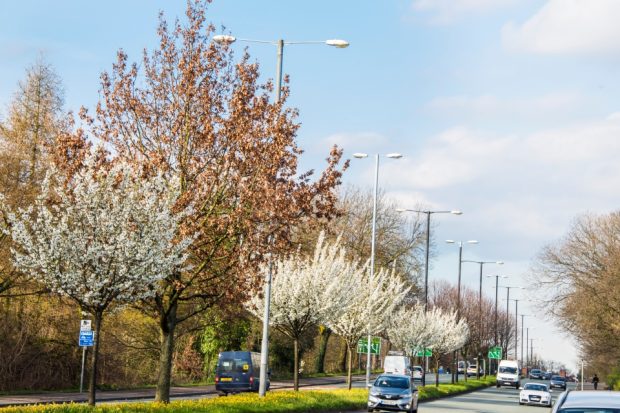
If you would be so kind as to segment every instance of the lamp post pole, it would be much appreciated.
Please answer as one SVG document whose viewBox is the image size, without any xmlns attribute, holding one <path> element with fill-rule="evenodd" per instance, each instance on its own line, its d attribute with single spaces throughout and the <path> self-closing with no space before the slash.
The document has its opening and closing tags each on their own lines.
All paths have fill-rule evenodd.
<svg viewBox="0 0 620 413">
<path fill-rule="evenodd" d="M 370 269 L 369 279 L 373 279 L 374 275 L 375 261 L 375 254 L 376 220 L 378 197 L 378 187 L 379 165 L 380 154 L 375 154 L 375 173 L 374 182 L 373 207 L 371 233 L 371 246 Z M 366 378 L 366 385 L 370 385 L 371 359 L 371 347 L 372 333 L 369 327 L 367 342 Z M 384 156 L 394 159 L 398 159 L 402 157 L 402 155 L 398 153 L 391 153 Z M 360 159 L 368 157 L 368 154 L 364 153 L 354 153 L 353 157 Z"/>
<path fill-rule="evenodd" d="M 462 258 L 462 253 L 463 241 L 446 240 L 447 243 L 453 244 L 458 243 L 459 249 L 458 273 L 457 296 L 457 323 L 460 319 L 460 307 L 461 285 L 461 280 Z M 452 373 L 452 383 L 458 382 L 458 352 L 455 350 L 453 353 L 454 366 L 454 370 Z M 479 242 L 475 240 L 470 240 L 466 242 L 472 244 L 476 244 Z M 465 369 L 464 375 L 466 381 L 466 364 Z"/>
<path fill-rule="evenodd" d="M 465 260 L 461 261 L 464 262 L 475 263 L 479 264 L 480 271 L 479 272 L 479 309 L 478 313 L 480 329 L 479 334 L 479 347 L 482 351 L 482 341 L 484 335 L 482 329 L 482 291 L 483 269 L 483 264 L 495 264 L 502 265 L 505 263 L 502 261 L 485 261 Z M 477 379 L 479 379 L 479 374 L 480 356 L 477 361 Z"/>
<path fill-rule="evenodd" d="M 238 40 L 244 42 L 270 44 L 275 44 L 277 49 L 276 79 L 275 98 L 275 102 L 279 103 L 281 98 L 282 80 L 283 53 L 285 44 L 324 44 L 340 48 L 345 48 L 349 46 L 349 42 L 338 39 L 334 39 L 322 41 L 310 41 L 288 42 L 281 39 L 274 41 L 268 41 L 249 39 L 237 38 L 231 35 L 217 35 L 212 38 L 217 43 L 227 46 Z M 269 255 L 268 273 L 265 280 L 265 299 L 263 319 L 263 326 L 261 348 L 261 359 L 259 383 L 259 397 L 264 397 L 267 390 L 269 335 L 269 324 L 270 302 L 272 279 L 272 253 L 270 250 Z M 272 244 L 274 240 L 270 237 L 268 242 Z"/>
<path fill-rule="evenodd" d="M 462 215 L 462 211 L 458 210 L 442 211 L 420 210 L 414 209 L 397 208 L 396 211 L 401 212 L 413 212 L 426 214 L 426 235 L 425 258 L 425 273 L 424 296 L 424 311 L 427 312 L 428 308 L 428 286 L 429 264 L 430 238 L 430 231 L 431 215 L 434 214 L 447 213 L 455 215 Z M 423 385 L 425 385 L 425 377 L 428 370 L 428 357 L 424 356 L 425 364 L 423 376 Z M 424 354 L 426 354 L 426 349 L 424 349 Z"/>
<path fill-rule="evenodd" d="M 499 286 L 498 282 L 499 278 L 507 278 L 507 276 L 499 275 L 496 275 L 492 276 L 486 276 L 489 277 L 495 277 L 495 300 L 494 323 L 494 346 L 497 346 L 498 342 L 498 292 Z M 489 366 L 489 370 L 491 371 L 491 366 Z"/>
</svg>

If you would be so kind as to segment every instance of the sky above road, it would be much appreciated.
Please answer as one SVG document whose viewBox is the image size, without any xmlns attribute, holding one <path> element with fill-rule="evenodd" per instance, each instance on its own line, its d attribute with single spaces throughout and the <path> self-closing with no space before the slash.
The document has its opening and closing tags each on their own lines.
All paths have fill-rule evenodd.
<svg viewBox="0 0 620 413">
<path fill-rule="evenodd" d="M 355 152 L 404 154 L 402 160 L 381 159 L 379 189 L 404 208 L 461 209 L 463 216 L 434 215 L 436 249 L 429 279 L 456 281 L 459 249 L 442 240 L 478 240 L 480 244 L 464 246 L 464 260 L 504 260 L 503 267 L 485 266 L 485 274 L 507 274 L 504 285 L 528 287 L 527 274 L 540 248 L 561 238 L 580 214 L 610 212 L 618 207 L 617 185 L 620 181 L 620 75 L 620 0 L 396 0 L 386 1 L 334 0 L 292 1 L 217 0 L 209 6 L 208 19 L 221 31 L 247 39 L 301 41 L 340 38 L 352 43 L 346 50 L 320 45 L 291 45 L 284 48 L 284 72 L 290 74 L 292 95 L 288 103 L 300 109 L 299 145 L 306 150 L 300 163 L 304 169 L 321 169 L 330 146 L 340 144 L 348 158 Z M 104 2 L 22 0 L 3 3 L 0 19 L 0 114 L 8 104 L 25 69 L 41 54 L 55 67 L 65 86 L 66 109 L 76 110 L 82 105 L 92 108 L 97 103 L 100 72 L 110 69 L 117 50 L 122 47 L 132 60 L 139 60 L 142 48 L 152 49 L 157 43 L 155 31 L 159 9 L 171 18 L 184 15 L 184 1 L 111 0 Z M 521 299 L 518 312 L 537 317 L 526 317 L 536 354 L 574 366 L 579 362 L 571 333 L 564 335 L 533 304 L 525 301 L 531 293 L 521 289 L 510 296 Z M 240 52 L 244 46 L 259 63 L 265 79 L 274 77 L 276 57 L 274 45 L 234 44 Z M 353 160 L 344 182 L 371 189 L 374 175 L 373 159 Z M 464 285 L 478 289 L 478 266 L 463 263 Z M 484 293 L 494 297 L 494 280 L 485 277 Z"/>
</svg>

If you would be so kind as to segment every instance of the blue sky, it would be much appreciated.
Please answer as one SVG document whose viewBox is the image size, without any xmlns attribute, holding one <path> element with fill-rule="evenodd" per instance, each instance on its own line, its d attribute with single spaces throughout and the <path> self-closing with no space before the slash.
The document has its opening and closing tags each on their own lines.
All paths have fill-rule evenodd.
<svg viewBox="0 0 620 413">
<path fill-rule="evenodd" d="M 613 0 L 501 0 L 285 1 L 217 0 L 209 7 L 208 20 L 240 37 L 264 40 L 321 40 L 342 37 L 352 44 L 347 50 L 318 45 L 295 45 L 285 48 L 284 71 L 291 75 L 292 96 L 288 103 L 301 109 L 299 143 L 306 150 L 301 166 L 320 170 L 330 145 L 340 143 L 348 156 L 355 152 L 381 153 L 402 152 L 404 159 L 381 161 L 380 188 L 405 208 L 420 205 L 442 209 L 463 209 L 464 216 L 436 216 L 437 255 L 429 278 L 456 280 L 457 249 L 441 241 L 479 239 L 479 245 L 465 247 L 465 259 L 506 261 L 500 272 L 510 276 L 509 285 L 528 286 L 525 277 L 531 262 L 542 246 L 560 238 L 580 213 L 607 213 L 618 206 L 620 109 L 619 100 L 620 2 Z M 0 107 L 5 108 L 26 68 L 42 52 L 61 76 L 66 89 L 66 108 L 93 107 L 98 98 L 99 73 L 110 68 L 117 49 L 122 47 L 134 61 L 139 59 L 142 48 L 154 48 L 158 10 L 162 10 L 171 18 L 183 14 L 185 1 L 113 1 L 100 2 L 24 0 L 4 3 L 0 19 Z M 539 319 L 530 318 L 536 353 L 576 366 L 576 350 L 541 313 Z M 273 77 L 275 70 L 275 46 L 256 44 L 234 45 L 239 49 L 245 46 L 261 65 L 264 78 Z M 367 187 L 372 183 L 373 162 L 354 160 L 344 182 Z M 471 264 L 463 267 L 464 284 L 477 289 L 477 267 Z M 530 304 L 521 302 L 522 313 L 538 314 Z M 492 280 L 485 280 L 485 292 L 492 296 Z M 488 275 L 496 270 L 484 267 Z"/>
</svg>

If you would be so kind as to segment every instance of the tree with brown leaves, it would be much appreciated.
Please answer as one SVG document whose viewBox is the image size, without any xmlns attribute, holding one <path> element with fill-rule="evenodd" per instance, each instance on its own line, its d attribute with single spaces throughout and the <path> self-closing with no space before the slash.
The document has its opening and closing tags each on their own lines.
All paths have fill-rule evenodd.
<svg viewBox="0 0 620 413">
<path fill-rule="evenodd" d="M 299 173 L 296 165 L 301 151 L 295 143 L 297 110 L 284 107 L 289 91 L 284 87 L 282 100 L 274 103 L 270 99 L 271 83 L 259 84 L 259 68 L 246 54 L 235 64 L 232 51 L 211 41 L 214 27 L 205 23 L 205 4 L 188 2 L 185 25 L 177 21 L 170 28 L 162 14 L 158 29 L 159 47 L 150 53 L 145 51 L 140 65 L 128 63 L 128 56 L 121 50 L 111 72 L 102 74 L 101 100 L 93 117 L 82 114 L 93 136 L 108 143 L 120 158 L 133 161 L 143 168 L 145 174 L 173 171 L 182 178 L 181 204 L 192 202 L 195 206 L 195 213 L 184 222 L 186 232 L 203 234 L 192 245 L 193 270 L 167 276 L 152 299 L 143 301 L 142 310 L 158 319 L 161 332 L 161 354 L 156 399 L 165 402 L 169 401 L 170 375 L 176 325 L 216 305 L 230 306 L 243 301 L 262 282 L 257 270 L 267 252 L 284 252 L 291 249 L 291 229 L 309 218 L 329 218 L 335 214 L 335 187 L 339 184 L 342 171 L 338 165 L 343 153 L 335 147 L 329 155 L 326 168 L 318 180 L 311 182 L 312 171 Z"/>
</svg>

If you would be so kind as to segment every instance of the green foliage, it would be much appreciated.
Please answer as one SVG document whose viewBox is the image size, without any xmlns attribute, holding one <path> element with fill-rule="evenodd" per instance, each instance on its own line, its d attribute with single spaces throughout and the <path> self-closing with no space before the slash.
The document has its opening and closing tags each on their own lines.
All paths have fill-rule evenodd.
<svg viewBox="0 0 620 413">
<path fill-rule="evenodd" d="M 620 390 L 620 367 L 617 367 L 613 369 L 611 373 L 607 374 L 605 381 L 608 386 L 613 390 Z"/>
<path fill-rule="evenodd" d="M 174 401 L 168 404 L 154 403 L 144 403 L 106 404 L 93 408 L 83 404 L 47 405 L 3 408 L 1 413 L 118 413 L 125 412 L 148 413 L 194 413 L 241 413 L 318 412 L 352 410 L 364 408 L 367 402 L 368 390 L 364 389 L 344 390 L 302 391 L 298 392 L 288 391 L 269 392 L 265 398 L 260 398 L 254 393 L 248 393 L 232 396 L 198 400 L 199 401 Z M 419 400 L 427 400 L 455 394 L 487 386 L 494 383 L 494 377 L 490 377 L 485 380 L 471 380 L 452 385 L 448 384 L 442 384 L 437 388 L 433 386 L 419 387 Z"/>
<path fill-rule="evenodd" d="M 250 331 L 251 322 L 246 317 L 238 315 L 230 317 L 217 309 L 212 309 L 204 316 L 209 320 L 209 324 L 203 329 L 200 339 L 200 351 L 203 355 L 204 359 L 204 368 L 207 378 L 212 377 L 217 361 L 217 354 L 222 351 L 243 350 L 253 350 L 247 348 L 246 342 Z"/>
</svg>

